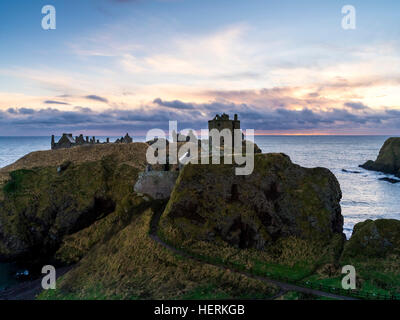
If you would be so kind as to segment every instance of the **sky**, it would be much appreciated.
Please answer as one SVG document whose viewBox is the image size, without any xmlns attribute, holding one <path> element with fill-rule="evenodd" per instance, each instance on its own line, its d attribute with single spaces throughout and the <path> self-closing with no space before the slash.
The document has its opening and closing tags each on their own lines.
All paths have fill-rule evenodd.
<svg viewBox="0 0 400 320">
<path fill-rule="evenodd" d="M 257 134 L 335 134 L 400 135 L 400 1 L 351 0 L 346 1 L 284 0 L 58 0 L 5 0 L 0 2 L 0 135 L 59 135 L 64 132 L 78 134 L 119 136 L 128 132 L 132 135 L 145 135 L 147 130 L 155 128 L 168 129 L 168 121 L 178 121 L 179 128 L 206 129 L 208 120 L 221 113 L 238 114 L 244 129 L 255 129 Z M 51 4 L 56 10 L 56 30 L 42 29 L 42 8 Z M 356 9 L 356 28 L 348 30 L 342 28 L 342 8 L 350 4 Z"/>
</svg>

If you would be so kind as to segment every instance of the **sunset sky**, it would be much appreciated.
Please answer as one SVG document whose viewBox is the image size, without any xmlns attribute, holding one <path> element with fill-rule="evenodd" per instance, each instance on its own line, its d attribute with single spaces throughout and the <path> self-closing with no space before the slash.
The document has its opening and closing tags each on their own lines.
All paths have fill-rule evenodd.
<svg viewBox="0 0 400 320">
<path fill-rule="evenodd" d="M 100 135 L 143 134 L 150 128 L 168 128 L 168 120 L 177 120 L 180 128 L 206 129 L 207 121 L 219 113 L 239 114 L 243 127 L 255 129 L 258 134 L 373 134 L 400 135 L 400 1 L 373 1 L 251 0 L 17 0 L 0 2 L 0 135 L 47 135 L 68 132 Z M 48 4 L 54 5 L 57 11 L 57 29 L 44 31 L 41 26 L 42 7 Z M 343 5 L 352 4 L 357 12 L 356 30 L 344 30 L 341 25 Z"/>
</svg>

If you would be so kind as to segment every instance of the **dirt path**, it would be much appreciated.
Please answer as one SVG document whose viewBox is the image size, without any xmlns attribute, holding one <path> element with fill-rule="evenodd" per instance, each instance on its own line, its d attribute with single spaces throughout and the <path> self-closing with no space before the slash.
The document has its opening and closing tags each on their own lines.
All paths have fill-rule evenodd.
<svg viewBox="0 0 400 320">
<path fill-rule="evenodd" d="M 150 237 L 155 241 L 170 251 L 174 253 L 184 257 L 204 264 L 208 264 L 224 270 L 228 270 L 245 276 L 249 278 L 255 279 L 269 284 L 273 284 L 279 287 L 283 291 L 294 291 L 317 296 L 341 300 L 358 300 L 358 299 L 346 296 L 342 296 L 318 290 L 303 287 L 279 281 L 264 277 L 254 275 L 247 272 L 233 269 L 216 263 L 206 262 L 195 257 L 166 243 L 159 238 L 157 234 L 159 222 L 162 213 L 156 213 L 153 217 L 151 224 L 150 233 Z"/>
</svg>

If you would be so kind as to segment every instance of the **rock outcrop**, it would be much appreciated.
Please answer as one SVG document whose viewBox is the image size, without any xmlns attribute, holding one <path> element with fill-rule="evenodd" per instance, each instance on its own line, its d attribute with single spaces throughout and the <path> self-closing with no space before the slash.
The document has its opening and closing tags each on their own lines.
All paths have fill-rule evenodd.
<svg viewBox="0 0 400 320">
<path fill-rule="evenodd" d="M 239 248 L 253 248 L 262 249 L 280 238 L 292 236 L 327 243 L 335 236 L 343 237 L 343 219 L 339 202 L 342 195 L 338 181 L 328 169 L 320 168 L 309 169 L 293 164 L 288 156 L 281 154 L 264 154 L 256 156 L 254 172 L 248 176 L 235 176 L 235 165 L 187 165 L 181 173 L 163 216 L 162 223 L 172 223 L 186 239 L 206 241 L 221 239 L 230 244 Z"/>
<path fill-rule="evenodd" d="M 349 241 L 345 244 L 343 255 L 342 254 L 343 259 L 355 258 L 361 260 L 366 260 L 376 258 L 384 258 L 390 254 L 394 254 L 400 257 L 400 221 L 391 219 L 381 219 L 377 220 L 369 220 L 356 224 L 354 228 L 353 233 Z"/>
<path fill-rule="evenodd" d="M 133 143 L 129 144 L 100 144 L 79 146 L 67 149 L 40 151 L 29 153 L 10 165 L 0 169 L 0 190 L 2 184 L 9 179 L 9 173 L 21 169 L 28 169 L 54 166 L 59 166 L 69 161 L 73 162 L 75 164 L 80 164 L 88 162 L 101 160 L 105 157 L 112 156 L 119 164 L 124 163 L 142 170 L 144 170 L 146 161 L 146 152 L 148 145 L 144 143 Z"/>
<path fill-rule="evenodd" d="M 400 138 L 390 138 L 386 140 L 380 151 L 376 161 L 370 160 L 359 166 L 368 170 L 384 172 L 385 173 L 397 175 L 400 178 Z"/>
<path fill-rule="evenodd" d="M 129 162 L 121 161 L 125 147 L 120 148 L 110 145 L 111 150 L 118 151 L 107 155 L 100 160 L 77 163 L 70 161 L 66 161 L 60 165 L 18 170 L 10 172 L 10 179 L 2 187 L 3 198 L 0 202 L 0 260 L 7 261 L 20 261 L 31 265 L 50 258 L 55 252 L 65 237 L 87 227 L 117 210 L 132 197 L 133 187 L 141 168 L 145 168 L 144 155 L 139 156 L 133 167 Z M 67 153 L 73 149 L 65 149 Z"/>
</svg>

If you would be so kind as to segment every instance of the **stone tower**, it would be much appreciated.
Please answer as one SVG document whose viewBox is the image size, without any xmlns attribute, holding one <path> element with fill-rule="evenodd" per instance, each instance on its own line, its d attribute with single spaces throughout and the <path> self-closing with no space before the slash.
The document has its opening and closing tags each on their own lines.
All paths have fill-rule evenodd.
<svg viewBox="0 0 400 320">
<path fill-rule="evenodd" d="M 212 121 L 211 119 L 208 123 L 208 128 L 210 132 L 212 129 L 216 129 L 220 132 L 225 129 L 227 129 L 231 130 L 232 136 L 232 148 L 234 145 L 234 130 L 236 129 L 240 129 L 240 122 L 238 119 L 238 115 L 236 114 L 235 113 L 234 118 L 235 119 L 231 120 L 228 115 L 224 113 L 224 114 L 220 115 L 216 115 Z M 221 146 L 223 145 L 223 141 L 221 141 Z M 210 140 L 210 146 L 212 141 L 211 142 L 211 137 Z"/>
</svg>

